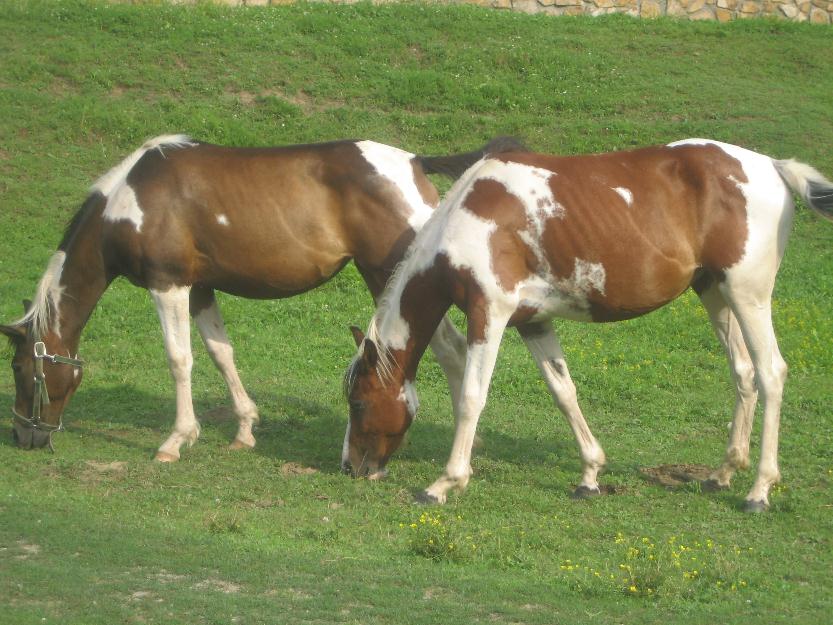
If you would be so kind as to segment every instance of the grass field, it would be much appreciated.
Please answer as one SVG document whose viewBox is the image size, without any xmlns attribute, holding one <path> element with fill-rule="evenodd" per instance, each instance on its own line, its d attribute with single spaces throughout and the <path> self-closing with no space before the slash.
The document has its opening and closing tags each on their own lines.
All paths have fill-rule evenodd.
<svg viewBox="0 0 833 625">
<path fill-rule="evenodd" d="M 226 450 L 235 430 L 223 384 L 195 336 L 194 396 L 204 433 L 178 464 L 160 465 L 150 460 L 173 423 L 173 393 L 155 312 L 146 293 L 118 280 L 106 293 L 85 331 L 80 354 L 89 362 L 83 383 L 64 416 L 68 431 L 56 436 L 56 455 L 12 448 L 9 417 L 0 426 L 0 617 L 2 625 L 152 623 L 546 624 L 561 623 L 830 623 L 833 590 L 833 227 L 802 208 L 775 291 L 775 323 L 790 370 L 782 417 L 781 472 L 769 513 L 753 516 L 738 511 L 753 474 L 739 474 L 730 492 L 703 495 L 692 483 L 671 490 L 647 482 L 640 469 L 669 463 L 716 464 L 722 457 L 734 397 L 723 355 L 693 294 L 648 317 L 612 326 L 557 322 L 586 416 L 609 456 L 602 483 L 616 487 L 615 494 L 584 502 L 569 499 L 581 469 L 575 443 L 516 334 L 506 334 L 480 432 L 483 440 L 469 489 L 439 509 L 414 506 L 411 497 L 441 472 L 452 439 L 450 407 L 441 371 L 430 355 L 419 370 L 420 416 L 382 484 L 350 479 L 338 473 L 345 414 L 340 378 L 354 349 L 348 325 L 367 325 L 372 305 L 353 266 L 313 293 L 276 303 L 221 299 L 242 376 L 264 416 L 252 453 Z M 783 158 L 795 156 L 833 177 L 833 31 L 826 27 L 757 21 L 726 24 L 620 19 L 557 19 L 464 7 L 303 5 L 262 10 L 4 1 L 0 11 L 0 311 L 4 323 L 17 318 L 91 181 L 152 135 L 184 131 L 202 140 L 237 145 L 272 145 L 350 137 L 374 139 L 429 154 L 471 149 L 497 134 L 517 134 L 539 150 L 566 154 L 616 149 L 705 135 Z M 10 372 L 0 377 L 0 406 L 12 404 L 14 389 Z M 753 463 L 758 458 L 758 426 L 753 436 Z"/>
</svg>

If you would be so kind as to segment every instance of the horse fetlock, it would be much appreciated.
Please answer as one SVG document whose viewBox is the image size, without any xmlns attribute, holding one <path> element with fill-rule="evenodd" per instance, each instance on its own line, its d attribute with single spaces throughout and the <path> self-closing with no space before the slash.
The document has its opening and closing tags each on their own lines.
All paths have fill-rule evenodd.
<svg viewBox="0 0 833 625">
<path fill-rule="evenodd" d="M 744 448 L 732 447 L 727 451 L 726 458 L 726 463 L 736 470 L 743 470 L 748 469 L 750 464 L 749 459 L 749 448 Z"/>
<path fill-rule="evenodd" d="M 179 453 L 173 453 L 166 451 L 158 450 L 155 455 L 155 460 L 159 462 L 167 463 L 171 463 L 176 462 L 180 459 Z"/>
</svg>

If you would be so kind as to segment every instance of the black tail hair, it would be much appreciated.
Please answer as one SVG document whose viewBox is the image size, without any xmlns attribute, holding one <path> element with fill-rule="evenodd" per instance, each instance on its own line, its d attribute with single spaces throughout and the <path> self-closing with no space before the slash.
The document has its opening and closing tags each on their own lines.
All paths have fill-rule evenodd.
<svg viewBox="0 0 833 625">
<path fill-rule="evenodd" d="M 531 150 L 515 137 L 505 136 L 500 136 L 493 139 L 478 150 L 459 154 L 444 156 L 417 156 L 426 174 L 441 174 L 455 179 L 460 177 L 468 168 L 488 154 L 496 154 L 510 152 L 530 152 Z"/>
</svg>

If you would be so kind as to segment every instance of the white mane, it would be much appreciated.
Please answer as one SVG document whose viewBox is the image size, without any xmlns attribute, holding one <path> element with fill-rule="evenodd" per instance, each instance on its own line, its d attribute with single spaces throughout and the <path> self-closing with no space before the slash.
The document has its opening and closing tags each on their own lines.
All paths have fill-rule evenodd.
<svg viewBox="0 0 833 625">
<path fill-rule="evenodd" d="M 377 348 L 378 356 L 377 367 L 381 381 L 387 382 L 391 380 L 395 365 L 391 353 L 392 349 L 404 349 L 408 338 L 409 328 L 400 315 L 400 303 L 402 294 L 411 278 L 429 268 L 433 263 L 439 249 L 439 244 L 447 223 L 450 211 L 456 206 L 460 204 L 469 191 L 471 181 L 486 159 L 481 159 L 467 170 L 453 185 L 439 206 L 415 237 L 408 249 L 404 258 L 396 267 L 378 301 L 376 310 L 368 325 L 366 337 L 374 342 Z M 357 365 L 363 355 L 365 342 L 363 342 L 350 364 L 345 375 L 345 390 L 349 391 L 355 378 Z"/>
<path fill-rule="evenodd" d="M 64 290 L 60 283 L 63 267 L 66 257 L 66 252 L 58 251 L 51 257 L 46 269 L 37 287 L 31 307 L 23 317 L 16 321 L 13 325 L 22 326 L 31 323 L 33 333 L 39 337 L 43 337 L 49 329 L 49 323 L 52 319 L 52 330 L 60 336 L 60 330 L 58 314 L 58 309 Z"/>
</svg>

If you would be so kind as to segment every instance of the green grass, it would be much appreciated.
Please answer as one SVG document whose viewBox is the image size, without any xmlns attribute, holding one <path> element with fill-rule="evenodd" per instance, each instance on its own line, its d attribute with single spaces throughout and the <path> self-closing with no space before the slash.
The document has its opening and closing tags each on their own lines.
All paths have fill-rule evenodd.
<svg viewBox="0 0 833 625">
<path fill-rule="evenodd" d="M 420 369 L 421 414 L 384 483 L 350 480 L 337 472 L 346 411 L 339 382 L 353 350 L 348 324 L 365 325 L 373 309 L 353 266 L 316 292 L 280 302 L 221 301 L 243 378 L 265 418 L 252 454 L 227 451 L 234 430 L 222 381 L 197 345 L 193 391 L 204 434 L 177 465 L 155 465 L 151 456 L 172 426 L 174 399 L 155 313 L 147 295 L 120 280 L 106 293 L 85 331 L 80 352 L 90 365 L 65 417 L 67 432 L 56 437 L 57 455 L 13 449 L 8 418 L 0 429 L 0 624 L 247 623 L 827 623 L 833 606 L 833 398 L 833 227 L 802 209 L 775 289 L 775 319 L 784 355 L 791 366 L 782 416 L 781 468 L 785 482 L 774 490 L 770 513 L 749 517 L 738 510 L 754 476 L 741 473 L 729 493 L 701 494 L 693 486 L 669 491 L 644 481 L 638 469 L 666 463 L 717 463 L 722 456 L 733 399 L 726 366 L 703 311 L 690 293 L 649 317 L 610 326 L 557 322 L 586 415 L 610 458 L 602 478 L 617 494 L 585 502 L 568 498 L 581 469 L 574 441 L 516 335 L 506 334 L 480 432 L 484 440 L 469 489 L 442 508 L 416 508 L 411 497 L 442 471 L 453 430 L 444 378 L 430 355 Z M 700 135 L 736 143 L 782 158 L 796 156 L 833 176 L 833 39 L 830 28 L 762 21 L 723 24 L 625 19 L 556 19 L 465 7 L 304 5 L 266 10 L 3 1 L 0 18 L 0 318 L 16 319 L 90 182 L 150 136 L 177 131 L 218 143 L 270 145 L 357 136 L 434 154 L 470 149 L 497 134 L 518 134 L 539 150 L 566 154 L 615 149 Z M 0 378 L 0 405 L 13 402 L 11 374 Z"/>
</svg>

